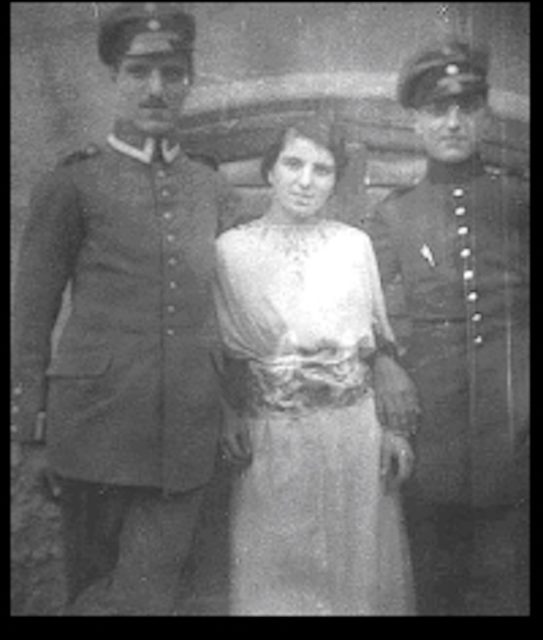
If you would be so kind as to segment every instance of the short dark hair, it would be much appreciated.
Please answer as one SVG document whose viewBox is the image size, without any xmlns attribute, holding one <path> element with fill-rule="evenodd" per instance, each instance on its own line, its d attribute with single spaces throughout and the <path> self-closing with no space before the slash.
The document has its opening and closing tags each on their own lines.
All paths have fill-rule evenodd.
<svg viewBox="0 0 543 640">
<path fill-rule="evenodd" d="M 297 137 L 306 138 L 330 151 L 335 160 L 335 176 L 337 184 L 342 176 L 348 163 L 345 141 L 336 124 L 329 119 L 318 116 L 310 116 L 304 119 L 285 126 L 280 130 L 275 140 L 265 152 L 262 159 L 260 170 L 261 175 L 265 183 L 269 184 L 268 174 L 273 168 L 280 154 L 285 147 L 288 135 L 292 133 Z"/>
</svg>

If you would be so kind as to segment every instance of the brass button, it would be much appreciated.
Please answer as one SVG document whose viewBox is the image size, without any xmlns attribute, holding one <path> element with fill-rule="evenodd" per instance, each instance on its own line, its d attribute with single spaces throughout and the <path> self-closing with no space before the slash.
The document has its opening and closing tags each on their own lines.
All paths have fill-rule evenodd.
<svg viewBox="0 0 543 640">
<path fill-rule="evenodd" d="M 12 408 L 12 413 L 14 414 L 18 414 L 20 411 L 20 409 L 18 405 L 13 405 Z"/>
<path fill-rule="evenodd" d="M 170 289 L 177 289 L 177 283 L 173 281 L 170 281 L 169 284 Z"/>
<path fill-rule="evenodd" d="M 166 329 L 166 333 L 168 336 L 172 336 L 175 335 L 175 331 L 171 328 L 167 328 L 169 329 Z"/>
<path fill-rule="evenodd" d="M 165 178 L 167 174 L 166 173 L 163 169 L 159 169 L 156 174 L 158 178 Z"/>
<path fill-rule="evenodd" d="M 465 215 L 466 211 L 466 208 L 464 207 L 457 207 L 454 212 L 455 212 L 456 215 L 459 216 Z"/>
<path fill-rule="evenodd" d="M 483 339 L 481 335 L 479 335 L 474 338 L 474 342 L 476 345 L 480 345 L 483 343 Z"/>
<path fill-rule="evenodd" d="M 176 240 L 176 236 L 173 234 L 167 234 L 166 237 L 167 241 L 171 243 L 172 243 Z"/>
<path fill-rule="evenodd" d="M 453 196 L 456 197 L 462 197 L 464 194 L 464 190 L 461 188 L 455 188 L 452 193 Z"/>
<path fill-rule="evenodd" d="M 173 305 L 168 305 L 167 308 L 168 313 L 170 314 L 174 314 L 176 310 L 176 307 Z"/>
<path fill-rule="evenodd" d="M 173 213 L 169 211 L 163 213 L 163 218 L 168 221 L 172 220 L 173 216 Z"/>
<path fill-rule="evenodd" d="M 467 298 L 470 302 L 473 302 L 477 300 L 478 299 L 478 295 L 477 292 L 473 291 L 472 291 L 468 293 Z"/>
<path fill-rule="evenodd" d="M 178 261 L 175 257 L 170 257 L 167 262 L 169 266 L 173 266 L 177 265 Z"/>
<path fill-rule="evenodd" d="M 478 312 L 472 315 L 472 321 L 475 322 L 480 322 L 482 319 L 482 314 Z"/>
<path fill-rule="evenodd" d="M 466 270 L 465 272 L 464 270 L 463 276 L 464 280 L 469 281 L 467 280 L 472 280 L 474 276 L 474 271 L 472 270 Z"/>
<path fill-rule="evenodd" d="M 465 259 L 469 257 L 471 254 L 471 249 L 467 248 L 461 249 L 460 256 Z"/>
<path fill-rule="evenodd" d="M 22 390 L 22 385 L 19 384 L 14 387 L 13 392 L 14 395 L 19 396 L 22 394 L 23 388 Z"/>
<path fill-rule="evenodd" d="M 462 226 L 458 228 L 458 235 L 463 236 L 468 234 L 469 230 L 470 229 L 466 226 Z"/>
</svg>

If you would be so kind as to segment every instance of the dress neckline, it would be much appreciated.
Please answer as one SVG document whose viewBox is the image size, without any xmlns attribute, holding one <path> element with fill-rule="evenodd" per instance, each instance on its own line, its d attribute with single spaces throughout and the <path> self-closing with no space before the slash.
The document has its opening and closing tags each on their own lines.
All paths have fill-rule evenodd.
<svg viewBox="0 0 543 640">
<path fill-rule="evenodd" d="M 267 219 L 265 215 L 251 223 L 255 226 L 263 228 L 276 229 L 283 231 L 290 231 L 293 235 L 320 230 L 330 227 L 335 221 L 323 218 L 311 223 L 295 223 L 275 221 L 271 219 Z"/>
</svg>

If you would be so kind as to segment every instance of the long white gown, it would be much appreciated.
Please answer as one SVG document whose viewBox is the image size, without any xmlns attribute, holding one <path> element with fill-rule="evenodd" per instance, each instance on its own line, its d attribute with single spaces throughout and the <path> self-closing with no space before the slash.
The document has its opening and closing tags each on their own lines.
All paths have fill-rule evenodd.
<svg viewBox="0 0 543 640">
<path fill-rule="evenodd" d="M 249 359 L 251 376 L 247 414 L 253 451 L 252 463 L 238 476 L 234 487 L 231 520 L 232 559 L 231 612 L 235 615 L 406 615 L 412 613 L 411 571 L 398 494 L 386 492 L 379 470 L 381 429 L 376 417 L 369 370 L 362 357 L 373 350 L 376 331 L 391 339 L 373 248 L 366 233 L 335 221 L 321 221 L 314 225 L 294 226 L 274 224 L 263 218 L 220 235 L 217 241 L 216 307 L 224 346 L 233 356 Z"/>
</svg>

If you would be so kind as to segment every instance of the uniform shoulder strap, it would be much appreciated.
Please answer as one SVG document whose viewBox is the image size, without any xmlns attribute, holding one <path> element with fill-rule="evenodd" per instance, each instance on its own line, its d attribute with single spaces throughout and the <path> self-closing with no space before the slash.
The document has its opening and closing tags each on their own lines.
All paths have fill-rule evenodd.
<svg viewBox="0 0 543 640">
<path fill-rule="evenodd" d="M 94 144 L 90 144 L 83 149 L 78 150 L 70 153 L 62 158 L 59 162 L 59 166 L 69 166 L 76 163 L 92 158 L 100 154 L 100 148 Z"/>
<path fill-rule="evenodd" d="M 498 167 L 494 165 L 485 165 L 484 169 L 486 174 L 495 179 L 500 178 L 508 178 L 519 179 L 517 180 L 528 182 L 530 177 L 529 173 L 529 169 L 521 166 L 515 167 Z"/>
</svg>

